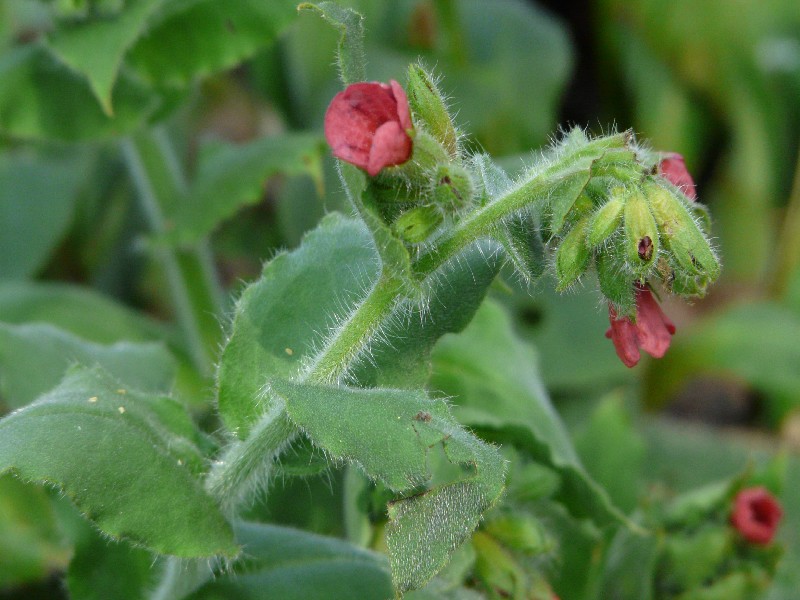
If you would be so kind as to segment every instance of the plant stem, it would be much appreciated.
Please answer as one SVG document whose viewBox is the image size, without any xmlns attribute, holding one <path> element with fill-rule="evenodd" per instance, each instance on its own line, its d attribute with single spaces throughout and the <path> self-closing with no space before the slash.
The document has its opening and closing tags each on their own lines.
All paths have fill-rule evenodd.
<svg viewBox="0 0 800 600">
<path fill-rule="evenodd" d="M 770 287 L 771 294 L 777 298 L 783 297 L 789 281 L 800 263 L 800 150 L 799 150 L 794 174 L 793 183 L 783 221 L 783 226 L 779 237 Z"/>
<path fill-rule="evenodd" d="M 177 161 L 166 137 L 162 134 L 149 131 L 135 137 L 122 140 L 122 152 L 137 191 L 137 197 L 148 222 L 151 232 L 156 239 L 152 249 L 166 276 L 174 310 L 186 344 L 188 353 L 196 369 L 205 376 L 211 375 L 212 355 L 218 343 L 218 319 L 222 309 L 222 294 L 214 274 L 207 248 L 180 250 L 168 246 L 160 239 L 169 229 L 168 217 L 186 185 Z"/>
<path fill-rule="evenodd" d="M 302 380 L 324 383 L 336 383 L 352 364 L 354 360 L 365 348 L 376 331 L 383 323 L 401 297 L 402 283 L 396 278 L 383 274 L 378 280 L 368 295 L 331 338 L 303 375 Z"/>
</svg>

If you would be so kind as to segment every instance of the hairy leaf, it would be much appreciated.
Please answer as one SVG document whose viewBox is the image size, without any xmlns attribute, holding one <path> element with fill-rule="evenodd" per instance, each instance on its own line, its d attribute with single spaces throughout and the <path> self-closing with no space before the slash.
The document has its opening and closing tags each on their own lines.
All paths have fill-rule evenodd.
<svg viewBox="0 0 800 600">
<path fill-rule="evenodd" d="M 338 44 L 337 60 L 341 79 L 345 86 L 358 82 L 366 80 L 366 60 L 363 45 L 364 28 L 362 15 L 352 9 L 341 6 L 334 2 L 325 1 L 317 4 L 309 3 L 303 3 L 299 5 L 298 9 L 313 10 L 317 12 L 340 32 L 340 38 Z"/>
<path fill-rule="evenodd" d="M 601 522 L 622 518 L 620 514 L 611 504 L 605 491 L 591 479 L 580 462 L 567 432 L 558 414 L 553 407 L 538 374 L 536 352 L 513 334 L 509 317 L 497 303 L 485 302 L 463 334 L 444 337 L 433 350 L 434 372 L 430 386 L 454 396 L 456 414 L 461 422 L 486 432 L 499 440 L 512 441 L 526 449 L 532 456 L 557 470 L 562 477 L 562 499 L 576 515 L 589 515 Z"/>
<path fill-rule="evenodd" d="M 261 279 L 247 288 L 237 303 L 232 332 L 222 354 L 218 372 L 220 413 L 228 428 L 241 438 L 246 437 L 249 428 L 267 409 L 261 402 L 261 390 L 269 377 L 292 377 L 306 364 L 311 362 L 324 343 L 327 334 L 341 324 L 377 279 L 378 261 L 366 228 L 360 223 L 333 213 L 323 220 L 319 227 L 307 235 L 300 247 L 293 252 L 279 255 L 265 266 Z"/>
<path fill-rule="evenodd" d="M 431 399 L 422 391 L 347 388 L 293 383 L 285 380 L 270 380 L 268 392 L 284 400 L 288 414 L 298 427 L 333 458 L 357 464 L 371 477 L 378 479 L 399 493 L 423 486 L 430 489 L 394 502 L 389 509 L 390 521 L 387 536 L 393 580 L 396 588 L 402 591 L 421 587 L 446 565 L 452 552 L 468 537 L 477 525 L 483 512 L 498 499 L 504 484 L 504 461 L 497 451 L 464 430 L 453 418 L 445 401 Z M 439 444 L 443 446 L 448 462 L 464 467 L 453 480 L 441 485 L 432 484 L 434 456 L 433 451 Z"/>
<path fill-rule="evenodd" d="M 123 538 L 157 552 L 185 557 L 224 555 L 233 556 L 238 553 L 231 529 L 212 500 L 203 490 L 198 478 L 203 466 L 203 458 L 193 441 L 195 430 L 182 407 L 170 399 L 127 390 L 112 378 L 98 369 L 74 369 L 57 387 L 26 407 L 16 411 L 0 421 L 0 473 L 11 470 L 23 479 L 59 487 L 104 534 L 114 538 Z"/>
</svg>

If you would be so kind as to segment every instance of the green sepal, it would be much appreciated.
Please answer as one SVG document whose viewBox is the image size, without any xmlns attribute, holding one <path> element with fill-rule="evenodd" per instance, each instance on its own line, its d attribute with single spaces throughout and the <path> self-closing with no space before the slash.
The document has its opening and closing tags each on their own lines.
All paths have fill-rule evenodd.
<svg viewBox="0 0 800 600">
<path fill-rule="evenodd" d="M 585 216 L 570 230 L 560 244 L 556 256 L 556 273 L 558 281 L 556 288 L 559 291 L 563 291 L 575 282 L 586 270 L 589 264 L 590 252 L 586 239 L 590 216 Z"/>
<path fill-rule="evenodd" d="M 590 248 L 595 248 L 603 244 L 614 232 L 620 224 L 624 206 L 624 195 L 617 190 L 612 190 L 610 198 L 600 209 L 596 211 L 592 217 L 587 238 L 587 242 Z"/>
<path fill-rule="evenodd" d="M 408 75 L 407 92 L 409 103 L 415 117 L 415 123 L 420 123 L 445 149 L 451 158 L 458 157 L 457 132 L 442 95 L 430 74 L 420 64 L 413 64 L 409 66 Z"/>
<path fill-rule="evenodd" d="M 516 272 L 528 285 L 543 275 L 546 265 L 546 250 L 541 235 L 538 217 L 529 213 L 520 213 L 505 221 L 501 226 L 497 236 Z"/>
<path fill-rule="evenodd" d="M 443 215 L 437 206 L 430 205 L 416 207 L 409 210 L 400 215 L 394 222 L 391 227 L 393 232 L 401 239 L 411 244 L 418 244 L 424 242 L 439 226 L 443 220 Z"/>
<path fill-rule="evenodd" d="M 623 256 L 622 242 L 618 239 L 597 255 L 596 262 L 597 273 L 601 291 L 606 298 L 614 307 L 619 316 L 635 316 L 635 278 L 627 271 Z"/>
<path fill-rule="evenodd" d="M 655 217 L 665 245 L 674 259 L 678 268 L 685 275 L 702 275 L 712 282 L 719 276 L 720 264 L 709 242 L 687 207 L 684 197 L 659 184 L 646 186 L 647 199 Z"/>
<path fill-rule="evenodd" d="M 649 208 L 644 194 L 637 189 L 628 193 L 625 201 L 624 210 L 625 254 L 628 266 L 632 272 L 641 278 L 645 277 L 656 263 L 659 251 L 659 237 L 655 219 Z"/>
<path fill-rule="evenodd" d="M 434 203 L 451 212 L 471 205 L 474 194 L 474 186 L 468 173 L 462 166 L 451 164 L 441 164 L 437 167 L 434 180 Z"/>
</svg>

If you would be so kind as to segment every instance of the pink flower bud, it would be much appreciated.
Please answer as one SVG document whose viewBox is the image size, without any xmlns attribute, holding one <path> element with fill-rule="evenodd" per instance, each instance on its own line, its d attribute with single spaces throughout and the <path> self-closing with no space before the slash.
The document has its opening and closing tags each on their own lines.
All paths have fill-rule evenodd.
<svg viewBox="0 0 800 600">
<path fill-rule="evenodd" d="M 325 115 L 324 127 L 325 137 L 335 156 L 367 171 L 370 176 L 375 176 L 385 167 L 402 164 L 408 160 L 412 153 L 412 140 L 407 131 L 413 128 L 408 101 L 404 89 L 393 79 L 389 85 L 376 82 L 364 82 L 352 84 L 333 98 Z"/>
<path fill-rule="evenodd" d="M 693 179 L 687 169 L 682 155 L 675 153 L 671 153 L 661 160 L 658 167 L 659 174 L 681 190 L 688 198 L 695 200 L 697 196 Z"/>
<path fill-rule="evenodd" d="M 609 314 L 610 326 L 605 335 L 612 340 L 618 356 L 627 367 L 631 368 L 639 362 L 640 356 L 640 348 L 655 358 L 663 357 L 670 345 L 671 337 L 675 332 L 675 326 L 663 312 L 650 291 L 643 287 L 637 286 L 636 297 L 636 318 L 634 323 L 628 316 L 619 318 L 613 307 L 609 304 Z"/>
<path fill-rule="evenodd" d="M 741 490 L 736 496 L 732 513 L 730 519 L 732 524 L 746 540 L 752 543 L 764 545 L 772 541 L 782 516 L 782 509 L 779 503 L 769 491 L 762 487 L 754 487 Z"/>
</svg>

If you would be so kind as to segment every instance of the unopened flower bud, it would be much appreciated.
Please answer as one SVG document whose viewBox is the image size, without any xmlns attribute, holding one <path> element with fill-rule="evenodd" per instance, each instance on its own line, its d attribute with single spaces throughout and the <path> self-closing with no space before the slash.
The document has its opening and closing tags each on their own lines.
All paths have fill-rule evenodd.
<svg viewBox="0 0 800 600">
<path fill-rule="evenodd" d="M 624 213 L 626 244 L 626 257 L 628 265 L 634 273 L 640 276 L 645 275 L 651 268 L 654 263 L 658 253 L 659 239 L 656 222 L 645 198 L 641 191 L 637 190 L 628 195 L 625 202 Z"/>
<path fill-rule="evenodd" d="M 596 212 L 592 218 L 587 239 L 589 246 L 593 248 L 599 246 L 605 242 L 617 228 L 620 224 L 624 205 L 624 200 L 623 193 L 618 192 L 612 192 L 611 198 Z"/>
<path fill-rule="evenodd" d="M 410 209 L 398 217 L 392 225 L 392 229 L 398 237 L 411 244 L 417 244 L 426 240 L 444 220 L 440 210 L 435 206 L 429 205 L 427 206 L 421 206 Z"/>
<path fill-rule="evenodd" d="M 376 176 L 383 168 L 403 164 L 411 157 L 413 144 L 409 132 L 413 127 L 411 120 L 408 101 L 404 89 L 393 79 L 389 85 L 375 82 L 363 82 L 352 84 L 334 97 L 326 112 L 324 126 L 325 136 L 336 157 L 363 169 L 371 176 Z"/>
<path fill-rule="evenodd" d="M 474 193 L 474 187 L 467 171 L 462 167 L 452 164 L 440 164 L 436 170 L 434 182 L 434 202 L 446 210 L 460 209 L 470 204 Z"/>
<path fill-rule="evenodd" d="M 446 150 L 451 158 L 455 158 L 458 154 L 457 143 L 457 133 L 443 98 L 432 77 L 419 64 L 413 64 L 409 67 L 408 76 L 408 93 L 410 106 L 418 120 L 423 126 Z"/>
<path fill-rule="evenodd" d="M 719 263 L 708 241 L 683 202 L 674 192 L 660 185 L 651 185 L 646 188 L 648 201 L 655 217 L 664 243 L 676 265 L 684 276 L 698 275 L 711 280 L 718 278 L 720 268 Z"/>
<path fill-rule="evenodd" d="M 586 216 L 572 227 L 560 244 L 556 256 L 556 274 L 558 279 L 557 290 L 561 291 L 567 288 L 579 278 L 587 270 L 590 254 L 586 239 L 590 217 Z"/>
</svg>

